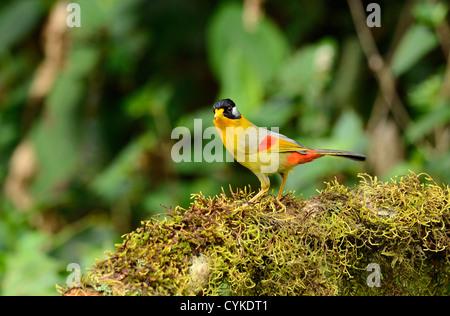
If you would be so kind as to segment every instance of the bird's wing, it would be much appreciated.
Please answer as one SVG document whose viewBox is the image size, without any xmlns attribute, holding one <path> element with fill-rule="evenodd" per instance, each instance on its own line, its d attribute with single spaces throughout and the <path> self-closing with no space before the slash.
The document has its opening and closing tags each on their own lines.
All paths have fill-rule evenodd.
<svg viewBox="0 0 450 316">
<path fill-rule="evenodd" d="M 294 140 L 287 137 L 281 134 L 269 131 L 267 131 L 267 135 L 262 135 L 261 140 L 259 144 L 259 148 L 258 148 L 260 152 L 265 151 L 277 152 L 281 153 L 286 152 L 297 152 L 304 153 L 304 151 L 310 149 L 302 145 Z"/>
<path fill-rule="evenodd" d="M 268 129 L 252 126 L 243 130 L 240 132 L 235 132 L 236 140 L 235 145 L 237 150 L 236 153 L 243 155 L 252 155 L 263 152 L 270 153 L 299 152 L 306 155 L 305 151 L 310 149 L 293 140 L 281 134 L 267 130 Z"/>
</svg>

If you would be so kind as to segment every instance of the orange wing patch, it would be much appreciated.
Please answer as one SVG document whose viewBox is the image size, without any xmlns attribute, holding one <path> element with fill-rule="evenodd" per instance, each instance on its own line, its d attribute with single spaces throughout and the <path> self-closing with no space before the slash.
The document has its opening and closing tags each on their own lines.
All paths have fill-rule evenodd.
<svg viewBox="0 0 450 316">
<path fill-rule="evenodd" d="M 270 149 L 271 152 L 276 152 L 280 153 L 289 152 L 297 152 L 301 151 L 310 150 L 307 148 L 293 140 L 283 135 L 279 134 L 272 133 L 263 138 L 263 140 L 259 144 L 259 148 L 258 146 L 259 151 L 267 151 Z"/>
<path fill-rule="evenodd" d="M 267 135 L 269 136 L 265 136 L 264 139 L 260 142 L 259 147 L 258 146 L 259 151 L 266 151 L 269 149 L 277 142 L 278 138 L 277 138 L 273 136 Z"/>
<path fill-rule="evenodd" d="M 294 152 L 290 154 L 287 158 L 285 165 L 290 166 L 296 166 L 296 165 L 310 162 L 315 159 L 324 156 L 321 154 L 314 153 L 318 151 L 317 149 L 313 149 L 315 150 L 310 150 L 306 151 L 306 154 L 302 154 L 298 152 Z"/>
</svg>

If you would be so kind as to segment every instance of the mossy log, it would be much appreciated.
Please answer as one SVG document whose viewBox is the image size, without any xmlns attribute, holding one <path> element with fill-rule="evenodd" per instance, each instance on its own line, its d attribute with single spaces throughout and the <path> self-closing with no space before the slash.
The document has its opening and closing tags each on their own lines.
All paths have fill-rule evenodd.
<svg viewBox="0 0 450 316">
<path fill-rule="evenodd" d="M 143 221 L 141 227 L 123 237 L 123 243 L 118 245 L 115 252 L 107 253 L 108 258 L 95 263 L 90 271 L 83 276 L 80 288 L 57 288 L 63 295 L 446 295 L 450 294 L 449 276 L 450 268 L 450 189 L 448 185 L 437 185 L 427 174 L 412 174 L 383 183 L 368 175 L 360 175 L 360 184 L 351 189 L 334 181 L 326 183 L 326 189 L 307 199 L 295 198 L 292 192 L 283 197 L 284 209 L 280 208 L 273 195 L 269 195 L 250 205 L 245 202 L 253 194 L 244 189 L 207 198 L 200 193 L 192 195 L 193 201 L 189 209 L 176 208 L 170 211 L 169 218 L 161 221 L 154 219 Z"/>
</svg>

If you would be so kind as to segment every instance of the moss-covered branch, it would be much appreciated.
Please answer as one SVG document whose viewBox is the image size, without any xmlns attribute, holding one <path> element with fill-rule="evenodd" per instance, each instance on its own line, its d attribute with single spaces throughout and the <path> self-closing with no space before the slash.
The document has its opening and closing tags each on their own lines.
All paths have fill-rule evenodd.
<svg viewBox="0 0 450 316">
<path fill-rule="evenodd" d="M 367 175 L 360 175 L 360 184 L 351 190 L 333 180 L 317 195 L 305 200 L 296 198 L 290 193 L 283 198 L 286 210 L 280 208 L 271 194 L 252 205 L 245 203 L 251 193 L 240 191 L 209 198 L 199 194 L 192 195 L 194 200 L 189 209 L 174 208 L 169 220 L 160 221 L 153 219 L 142 222 L 142 227 L 124 236 L 124 241 L 105 260 L 96 262 L 90 272 L 82 277 L 82 288 L 59 289 L 63 294 L 146 295 L 332 295 L 372 294 L 407 295 L 450 295 L 449 281 L 450 263 L 450 186 L 439 186 L 425 174 L 417 175 L 413 173 L 384 184 Z M 381 273 L 380 287 L 370 287 L 373 275 L 365 269 L 371 263 L 378 265 Z"/>
</svg>

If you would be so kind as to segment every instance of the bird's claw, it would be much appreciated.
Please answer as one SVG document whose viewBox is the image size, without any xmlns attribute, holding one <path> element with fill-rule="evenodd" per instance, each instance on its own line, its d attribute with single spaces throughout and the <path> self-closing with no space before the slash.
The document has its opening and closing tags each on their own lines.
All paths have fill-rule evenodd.
<svg viewBox="0 0 450 316">
<path fill-rule="evenodd" d="M 279 198 L 276 199 L 276 200 L 279 206 L 283 209 L 284 209 L 285 212 L 286 210 L 286 206 L 281 202 Z"/>
</svg>

